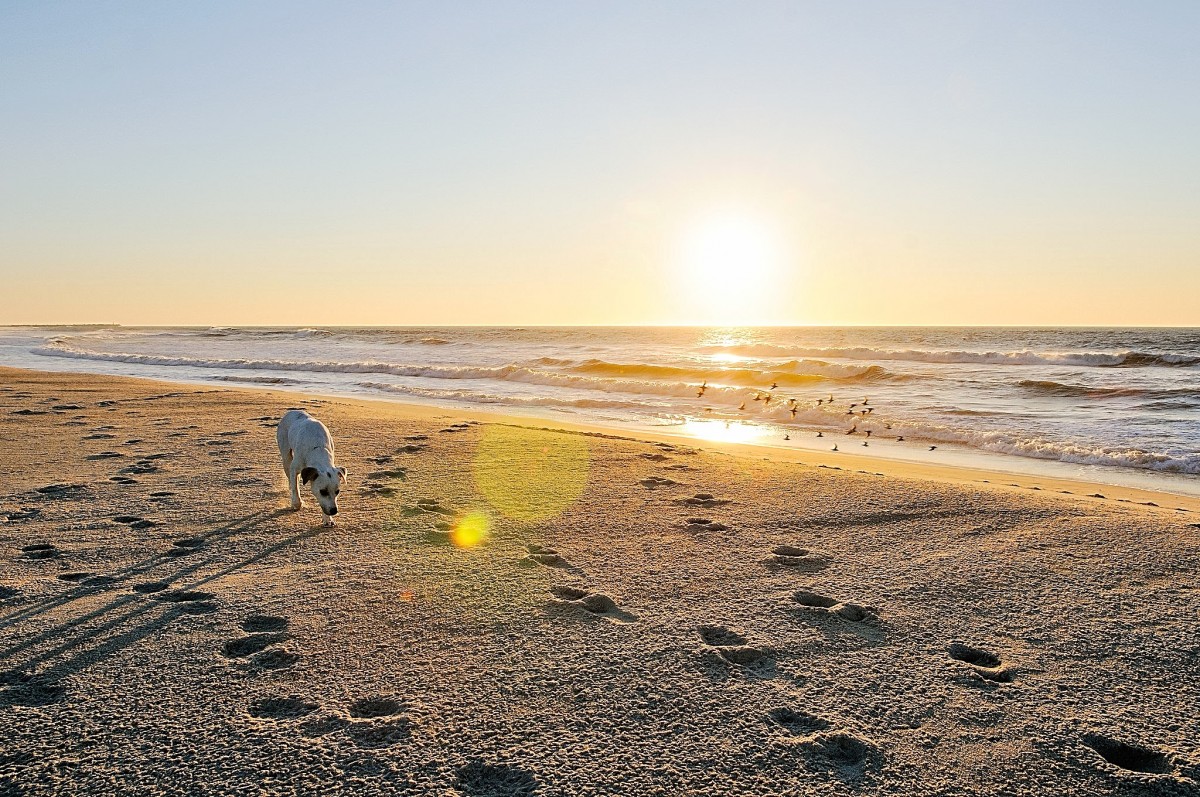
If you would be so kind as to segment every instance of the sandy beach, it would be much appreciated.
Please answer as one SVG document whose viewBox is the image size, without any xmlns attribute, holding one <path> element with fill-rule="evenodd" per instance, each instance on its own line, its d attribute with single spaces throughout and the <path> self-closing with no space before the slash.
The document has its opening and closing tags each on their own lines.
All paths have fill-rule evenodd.
<svg viewBox="0 0 1200 797">
<path fill-rule="evenodd" d="M 663 438 L 639 440 L 582 428 L 545 429 L 527 420 L 414 406 L 0 368 L 0 440 L 5 474 L 0 500 L 0 795 L 136 794 L 689 795 L 1200 795 L 1200 515 L 1195 499 L 1045 480 L 1039 482 L 851 457 L 782 454 Z M 290 407 L 306 408 L 330 425 L 349 476 L 336 528 L 323 529 L 311 495 L 300 513 L 289 512 L 275 441 L 275 421 Z"/>
</svg>

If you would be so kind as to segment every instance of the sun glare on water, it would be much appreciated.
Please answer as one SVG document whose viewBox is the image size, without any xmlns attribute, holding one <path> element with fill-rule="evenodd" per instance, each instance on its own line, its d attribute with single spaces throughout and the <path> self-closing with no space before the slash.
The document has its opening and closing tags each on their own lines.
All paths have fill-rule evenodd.
<svg viewBox="0 0 1200 797">
<path fill-rule="evenodd" d="M 769 431 L 758 425 L 733 421 L 687 419 L 682 425 L 681 430 L 684 434 L 697 438 L 715 442 L 738 443 L 748 443 L 755 442 L 767 436 Z"/>
<path fill-rule="evenodd" d="M 701 216 L 686 228 L 680 238 L 675 259 L 677 287 L 685 303 L 682 315 L 693 323 L 720 325 L 752 325 L 763 323 L 764 314 L 773 306 L 777 282 L 782 275 L 784 264 L 783 248 L 779 236 L 769 223 L 750 214 L 741 212 L 720 212 Z"/>
</svg>

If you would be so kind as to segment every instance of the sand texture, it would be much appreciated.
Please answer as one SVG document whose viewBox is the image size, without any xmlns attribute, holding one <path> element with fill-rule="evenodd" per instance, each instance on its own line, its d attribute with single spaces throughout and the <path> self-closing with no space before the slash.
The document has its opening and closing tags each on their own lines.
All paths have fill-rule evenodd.
<svg viewBox="0 0 1200 797">
<path fill-rule="evenodd" d="M 1131 504 L 771 461 L 676 445 L 472 420 L 469 414 L 124 379 L 0 370 L 0 795 L 410 794 L 415 795 L 1200 795 L 1200 515 Z M 311 495 L 301 513 L 288 512 L 273 423 L 289 407 L 307 407 L 331 427 L 349 475 L 336 528 L 323 529 Z"/>
</svg>

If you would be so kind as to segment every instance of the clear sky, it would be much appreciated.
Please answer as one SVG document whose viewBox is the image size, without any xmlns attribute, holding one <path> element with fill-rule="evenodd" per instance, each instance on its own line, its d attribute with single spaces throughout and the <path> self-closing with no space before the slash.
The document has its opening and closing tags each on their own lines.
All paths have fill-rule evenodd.
<svg viewBox="0 0 1200 797">
<path fill-rule="evenodd" d="M 663 323 L 1196 325 L 1200 317 L 1200 2 L 623 2 L 118 2 L 0 2 L 0 323 L 114 322 L 132 324 L 616 324 Z"/>
</svg>

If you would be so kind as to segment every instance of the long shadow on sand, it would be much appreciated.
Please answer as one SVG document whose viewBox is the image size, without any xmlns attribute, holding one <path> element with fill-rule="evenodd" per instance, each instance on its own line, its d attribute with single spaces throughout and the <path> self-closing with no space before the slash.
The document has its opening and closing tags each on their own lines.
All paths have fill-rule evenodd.
<svg viewBox="0 0 1200 797">
<path fill-rule="evenodd" d="M 63 678 L 78 673 L 153 634 L 181 616 L 214 611 L 215 607 L 206 601 L 214 596 L 198 591 L 205 585 L 257 562 L 319 533 L 320 528 L 312 528 L 269 545 L 255 553 L 199 578 L 189 581 L 199 570 L 217 561 L 212 557 L 181 563 L 179 559 L 165 555 L 157 556 L 124 569 L 122 576 L 151 575 L 171 584 L 171 591 L 158 594 L 123 593 L 114 597 L 104 606 L 62 623 L 0 651 L 0 661 L 9 660 L 7 672 L 0 674 L 0 682 L 12 688 L 0 692 L 0 708 L 45 696 L 48 703 L 58 699 L 64 690 L 56 684 Z M 255 514 L 224 525 L 205 535 L 206 541 L 218 541 L 252 530 L 280 512 Z M 6 625 L 33 616 L 97 591 L 86 589 L 48 600 L 3 619 Z M 20 653 L 61 637 L 62 643 L 17 662 L 13 661 Z M 89 625 L 91 620 L 110 615 L 101 625 Z M 182 565 L 167 572 L 167 565 Z"/>
<path fill-rule="evenodd" d="M 72 590 L 28 605 L 0 618 L 0 630 L 19 622 L 60 607 L 79 599 L 96 594 L 100 589 L 92 586 L 82 585 Z M 206 542 L 224 540 L 240 532 L 250 530 L 267 520 L 280 516 L 287 510 L 280 509 L 270 513 L 260 512 L 221 525 L 199 538 Z M 115 581 L 122 581 L 137 576 L 147 574 L 158 567 L 180 561 L 167 550 L 107 575 Z M 177 571 L 176 578 L 196 570 L 199 565 L 207 564 L 210 560 L 200 560 L 197 567 L 183 568 Z M 98 612 L 108 611 L 107 607 Z"/>
</svg>

